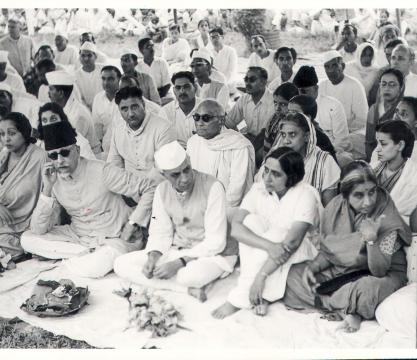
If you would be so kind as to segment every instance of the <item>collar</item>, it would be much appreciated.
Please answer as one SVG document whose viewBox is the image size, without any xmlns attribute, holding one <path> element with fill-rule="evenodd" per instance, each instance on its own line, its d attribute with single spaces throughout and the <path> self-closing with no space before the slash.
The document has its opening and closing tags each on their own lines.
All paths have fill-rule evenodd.
<svg viewBox="0 0 417 360">
<path fill-rule="evenodd" d="M 146 127 L 146 126 L 150 119 L 151 113 L 150 111 L 146 111 L 146 103 L 145 106 L 145 117 L 139 129 L 135 130 L 131 129 L 128 125 L 126 121 L 125 122 L 125 129 L 128 134 L 129 135 L 135 137 L 141 135 L 144 131 Z"/>
</svg>

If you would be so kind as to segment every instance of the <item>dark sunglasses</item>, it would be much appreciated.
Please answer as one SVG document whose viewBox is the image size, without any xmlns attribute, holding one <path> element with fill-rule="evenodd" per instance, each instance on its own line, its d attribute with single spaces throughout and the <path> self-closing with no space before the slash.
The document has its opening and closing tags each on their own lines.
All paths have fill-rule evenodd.
<svg viewBox="0 0 417 360">
<path fill-rule="evenodd" d="M 64 157 L 68 157 L 71 151 L 71 149 L 63 149 L 58 152 L 54 152 L 50 153 L 47 154 L 50 159 L 53 160 L 57 160 L 59 155 L 63 156 Z"/>
<path fill-rule="evenodd" d="M 206 123 L 210 122 L 210 120 L 218 116 L 214 115 L 205 114 L 201 115 L 197 113 L 196 112 L 193 116 L 194 121 L 199 121 L 201 119 L 202 121 Z"/>
</svg>

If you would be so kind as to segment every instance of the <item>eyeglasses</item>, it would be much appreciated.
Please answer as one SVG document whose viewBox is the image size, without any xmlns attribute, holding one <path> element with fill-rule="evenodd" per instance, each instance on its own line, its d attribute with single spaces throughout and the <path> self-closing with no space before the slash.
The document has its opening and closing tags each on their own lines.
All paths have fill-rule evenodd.
<svg viewBox="0 0 417 360">
<path fill-rule="evenodd" d="M 394 88 L 398 86 L 399 86 L 399 84 L 393 81 L 389 82 L 382 82 L 380 83 L 380 87 L 383 88 L 387 87 L 390 88 Z"/>
<path fill-rule="evenodd" d="M 64 157 L 68 157 L 71 151 L 71 149 L 63 149 L 58 152 L 56 152 L 48 153 L 47 156 L 52 160 L 57 160 L 59 155 L 63 156 Z"/>
<path fill-rule="evenodd" d="M 206 114 L 201 115 L 197 113 L 196 112 L 193 116 L 194 121 L 199 121 L 200 119 L 204 122 L 206 123 L 210 122 L 210 120 L 217 117 L 216 115 L 212 115 Z"/>
<path fill-rule="evenodd" d="M 196 63 L 191 63 L 190 67 L 198 67 L 206 65 L 206 63 L 202 62 L 194 62 Z"/>
<path fill-rule="evenodd" d="M 245 83 L 246 82 L 253 83 L 257 81 L 258 79 L 257 77 L 253 76 L 250 77 L 246 76 L 244 78 Z"/>
</svg>

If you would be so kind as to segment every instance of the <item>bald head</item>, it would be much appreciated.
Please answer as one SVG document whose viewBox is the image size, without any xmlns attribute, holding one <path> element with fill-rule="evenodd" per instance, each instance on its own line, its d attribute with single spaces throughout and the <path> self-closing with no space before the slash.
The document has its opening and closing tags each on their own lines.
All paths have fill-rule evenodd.
<svg viewBox="0 0 417 360">
<path fill-rule="evenodd" d="M 206 99 L 201 102 L 197 108 L 193 117 L 195 122 L 196 130 L 197 134 L 202 137 L 206 139 L 212 139 L 220 133 L 224 121 L 225 115 L 225 111 L 222 105 L 213 99 Z"/>
<path fill-rule="evenodd" d="M 201 110 L 205 110 L 207 114 L 223 117 L 221 116 L 225 116 L 225 111 L 222 105 L 217 101 L 213 99 L 206 99 L 202 101 L 201 101 L 197 108 L 196 112 L 198 112 Z"/>
<path fill-rule="evenodd" d="M 408 75 L 414 62 L 415 57 L 414 50 L 409 46 L 402 44 L 398 44 L 393 50 L 391 56 L 391 67 L 398 70 L 402 72 L 404 76 Z"/>
</svg>

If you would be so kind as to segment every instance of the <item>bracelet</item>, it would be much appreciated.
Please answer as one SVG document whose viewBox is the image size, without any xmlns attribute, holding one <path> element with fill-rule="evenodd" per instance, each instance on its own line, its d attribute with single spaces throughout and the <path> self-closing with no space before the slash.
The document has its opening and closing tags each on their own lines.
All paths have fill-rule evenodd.
<svg viewBox="0 0 417 360">
<path fill-rule="evenodd" d="M 178 258 L 181 262 L 184 268 L 187 264 L 187 263 L 183 257 L 179 257 L 181 258 Z"/>
</svg>

